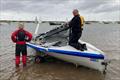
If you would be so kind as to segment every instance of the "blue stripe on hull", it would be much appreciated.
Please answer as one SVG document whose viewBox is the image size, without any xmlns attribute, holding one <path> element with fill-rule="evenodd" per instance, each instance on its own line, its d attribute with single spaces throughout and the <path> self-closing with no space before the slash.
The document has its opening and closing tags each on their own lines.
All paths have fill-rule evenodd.
<svg viewBox="0 0 120 80">
<path fill-rule="evenodd" d="M 46 51 L 46 49 L 42 47 L 38 47 L 34 44 L 27 44 L 27 46 L 28 46 L 35 49 L 39 51 Z"/>
<path fill-rule="evenodd" d="M 100 59 L 104 59 L 104 55 L 100 54 L 96 54 L 84 52 L 80 52 L 72 51 L 58 50 L 54 49 L 48 49 L 48 52 L 55 52 L 56 53 L 69 55 L 83 57 L 91 58 Z"/>
<path fill-rule="evenodd" d="M 83 52 L 69 51 L 62 50 L 54 49 L 49 49 L 47 50 L 46 48 L 37 46 L 34 44 L 30 44 L 32 43 L 26 45 L 28 46 L 35 49 L 39 51 L 46 52 L 52 52 L 58 54 L 62 54 L 75 56 L 82 57 L 92 58 L 99 59 L 104 59 L 104 55 L 100 54 L 96 54 L 92 53 Z"/>
</svg>

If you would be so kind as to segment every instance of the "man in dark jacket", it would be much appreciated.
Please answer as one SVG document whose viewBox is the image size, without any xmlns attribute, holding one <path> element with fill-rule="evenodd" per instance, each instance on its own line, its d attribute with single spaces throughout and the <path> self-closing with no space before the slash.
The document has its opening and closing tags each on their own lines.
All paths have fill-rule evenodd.
<svg viewBox="0 0 120 80">
<path fill-rule="evenodd" d="M 78 41 L 81 36 L 82 32 L 81 20 L 80 17 L 79 13 L 77 9 L 75 9 L 74 11 L 73 9 L 73 14 L 74 16 L 70 22 L 69 23 L 70 30 L 69 37 L 69 45 L 73 46 L 75 48 L 83 51 L 83 50 L 80 43 Z"/>
<path fill-rule="evenodd" d="M 22 53 L 22 59 L 23 67 L 27 66 L 26 65 L 27 57 L 27 49 L 26 42 L 27 42 L 31 41 L 32 37 L 32 34 L 25 30 L 24 29 L 24 25 L 22 24 L 17 25 L 19 26 L 19 29 L 12 33 L 11 38 L 14 43 L 16 43 L 15 55 L 16 59 L 15 58 L 16 67 L 19 67 L 20 61 L 20 53 Z"/>
</svg>

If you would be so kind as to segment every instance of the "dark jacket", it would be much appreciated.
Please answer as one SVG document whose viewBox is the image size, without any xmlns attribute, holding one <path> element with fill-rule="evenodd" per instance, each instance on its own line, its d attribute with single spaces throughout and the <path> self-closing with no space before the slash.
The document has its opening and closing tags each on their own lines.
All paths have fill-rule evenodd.
<svg viewBox="0 0 120 80">
<path fill-rule="evenodd" d="M 32 34 L 25 30 L 21 29 L 17 30 L 16 31 L 12 33 L 11 37 L 12 41 L 16 43 L 17 44 L 22 44 L 20 45 L 27 44 L 25 43 L 31 41 L 32 37 Z M 19 31 L 24 31 L 25 33 L 26 38 L 27 36 L 27 40 L 19 41 L 17 40 L 17 36 L 18 32 L 21 32 Z"/>
<path fill-rule="evenodd" d="M 82 31 L 81 24 L 80 16 L 78 15 L 76 16 L 74 16 L 70 22 L 69 24 L 70 30 L 71 30 L 73 34 L 80 33 Z"/>
</svg>

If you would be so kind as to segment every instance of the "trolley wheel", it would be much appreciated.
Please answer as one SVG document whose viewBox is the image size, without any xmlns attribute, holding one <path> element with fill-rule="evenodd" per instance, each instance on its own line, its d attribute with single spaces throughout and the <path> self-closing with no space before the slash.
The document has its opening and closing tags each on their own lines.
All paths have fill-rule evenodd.
<svg viewBox="0 0 120 80">
<path fill-rule="evenodd" d="M 36 56 L 35 59 L 35 63 L 41 63 L 41 57 L 40 56 Z"/>
<path fill-rule="evenodd" d="M 35 59 L 35 63 L 40 63 L 44 62 L 44 57 L 38 56 L 36 56 Z"/>
</svg>

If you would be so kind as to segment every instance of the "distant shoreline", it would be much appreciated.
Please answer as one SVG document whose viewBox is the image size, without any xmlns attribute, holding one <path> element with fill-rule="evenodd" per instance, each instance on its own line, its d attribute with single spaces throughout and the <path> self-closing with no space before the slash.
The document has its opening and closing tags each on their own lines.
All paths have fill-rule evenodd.
<svg viewBox="0 0 120 80">
<path fill-rule="evenodd" d="M 0 23 L 4 22 L 7 23 L 15 22 L 28 23 L 38 23 L 38 21 L 29 21 L 17 20 L 0 20 Z M 120 24 L 120 21 L 85 21 L 85 24 L 98 23 L 102 23 L 107 24 L 112 23 L 116 23 Z M 53 26 L 55 24 L 61 24 L 66 22 L 64 21 L 42 21 L 42 23 L 50 23 L 51 24 L 52 22 Z"/>
</svg>

